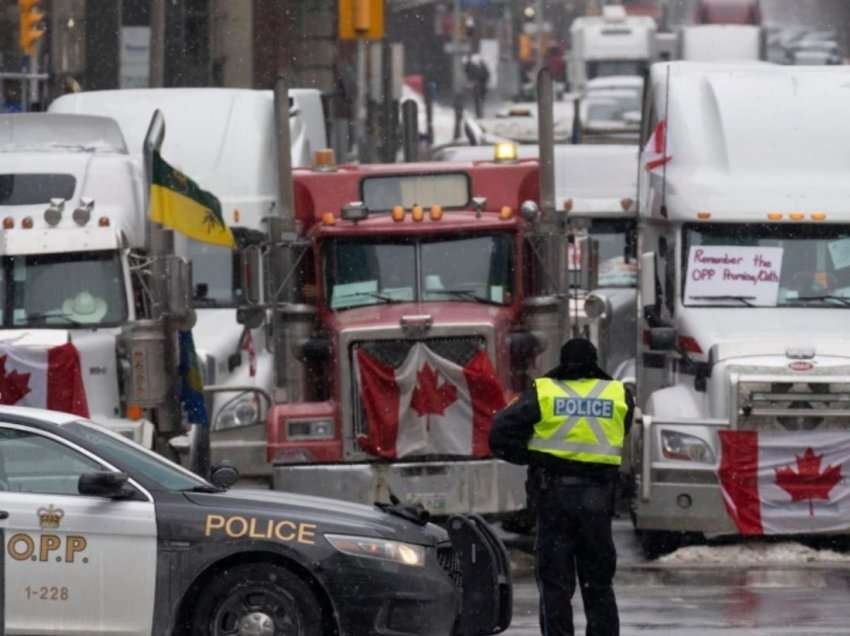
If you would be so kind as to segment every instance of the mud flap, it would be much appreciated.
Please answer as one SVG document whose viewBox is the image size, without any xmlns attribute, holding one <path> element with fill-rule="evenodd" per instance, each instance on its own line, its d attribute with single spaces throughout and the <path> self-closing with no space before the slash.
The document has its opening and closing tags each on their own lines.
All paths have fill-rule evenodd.
<svg viewBox="0 0 850 636">
<path fill-rule="evenodd" d="M 455 632 L 455 636 L 476 636 L 501 633 L 509 627 L 512 617 L 513 594 L 508 553 L 501 541 L 480 516 L 474 515 L 450 516 L 447 527 L 462 576 L 462 608 Z"/>
</svg>

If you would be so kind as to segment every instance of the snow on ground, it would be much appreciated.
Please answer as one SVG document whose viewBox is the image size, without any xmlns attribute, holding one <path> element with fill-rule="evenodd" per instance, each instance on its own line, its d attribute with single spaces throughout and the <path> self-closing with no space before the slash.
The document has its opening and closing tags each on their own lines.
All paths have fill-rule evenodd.
<svg viewBox="0 0 850 636">
<path fill-rule="evenodd" d="M 716 545 L 690 546 L 681 548 L 672 553 L 659 558 L 657 562 L 674 565 L 739 565 L 743 566 L 764 565 L 798 565 L 810 563 L 837 563 L 850 564 L 850 554 L 844 554 L 831 550 L 824 549 L 818 550 L 795 542 L 784 542 L 782 543 L 750 543 L 735 545 Z"/>
</svg>

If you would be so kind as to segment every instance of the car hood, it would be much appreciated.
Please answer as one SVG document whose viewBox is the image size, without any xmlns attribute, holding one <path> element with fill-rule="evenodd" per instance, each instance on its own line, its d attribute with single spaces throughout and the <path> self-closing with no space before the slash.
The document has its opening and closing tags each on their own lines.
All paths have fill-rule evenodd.
<svg viewBox="0 0 850 636">
<path fill-rule="evenodd" d="M 375 506 L 362 505 L 334 499 L 292 494 L 283 492 L 263 490 L 235 489 L 220 493 L 187 493 L 187 499 L 195 504 L 215 511 L 219 515 L 230 514 L 263 519 L 287 519 L 292 521 L 312 523 L 317 526 L 317 534 L 348 534 L 397 540 L 415 544 L 432 546 L 448 539 L 447 533 L 435 524 L 419 525 L 395 514 L 387 513 Z"/>
</svg>

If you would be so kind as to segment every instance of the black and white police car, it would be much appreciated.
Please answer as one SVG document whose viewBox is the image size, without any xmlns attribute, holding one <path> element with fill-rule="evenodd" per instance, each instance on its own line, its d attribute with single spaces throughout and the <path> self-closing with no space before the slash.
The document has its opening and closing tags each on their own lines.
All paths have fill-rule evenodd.
<svg viewBox="0 0 850 636">
<path fill-rule="evenodd" d="M 224 490 L 117 435 L 73 415 L 26 408 L 0 407 L 0 536 L 3 548 L 0 564 L 0 635 L 130 635 L 255 636 L 495 634 L 507 629 L 512 609 L 510 576 L 504 547 L 479 518 L 459 516 L 449 519 L 446 530 L 422 520 L 412 510 L 396 506 L 385 509 L 270 491 Z"/>
</svg>

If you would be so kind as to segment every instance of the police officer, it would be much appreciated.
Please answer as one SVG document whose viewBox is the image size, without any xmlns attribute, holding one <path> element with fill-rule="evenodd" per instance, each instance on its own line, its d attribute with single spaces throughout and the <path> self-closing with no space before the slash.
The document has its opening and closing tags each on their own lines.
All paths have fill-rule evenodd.
<svg viewBox="0 0 850 636">
<path fill-rule="evenodd" d="M 596 347 L 585 338 L 573 338 L 561 348 L 559 366 L 535 381 L 534 386 L 495 416 L 490 441 L 493 454 L 509 462 L 529 465 L 529 495 L 534 498 L 537 511 L 537 579 L 541 597 L 540 612 L 541 629 L 544 636 L 574 636 L 571 601 L 578 576 L 587 620 L 587 636 L 619 635 L 619 618 L 612 584 L 616 566 L 616 553 L 612 535 L 614 496 L 624 440 L 632 419 L 633 401 L 621 382 L 614 380 L 598 367 Z"/>
</svg>

